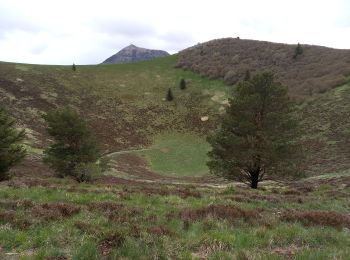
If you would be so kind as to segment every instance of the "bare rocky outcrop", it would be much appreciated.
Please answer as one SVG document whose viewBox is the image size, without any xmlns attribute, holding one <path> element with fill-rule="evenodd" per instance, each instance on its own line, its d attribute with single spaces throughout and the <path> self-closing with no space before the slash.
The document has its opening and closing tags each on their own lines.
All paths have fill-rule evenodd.
<svg viewBox="0 0 350 260">
<path fill-rule="evenodd" d="M 161 57 L 165 57 L 169 55 L 170 54 L 165 51 L 161 50 L 155 50 L 143 48 L 138 47 L 132 44 L 124 48 L 117 53 L 105 60 L 102 64 L 118 64 L 129 63 L 133 62 L 149 60 Z"/>
</svg>

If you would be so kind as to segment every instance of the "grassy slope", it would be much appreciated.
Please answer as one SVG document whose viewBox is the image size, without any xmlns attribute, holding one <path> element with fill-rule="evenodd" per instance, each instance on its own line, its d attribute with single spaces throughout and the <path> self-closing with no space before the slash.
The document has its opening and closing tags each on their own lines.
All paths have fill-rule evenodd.
<svg viewBox="0 0 350 260">
<path fill-rule="evenodd" d="M 177 57 L 173 56 L 166 58 L 132 64 L 116 65 L 78 66 L 76 72 L 72 71 L 70 66 L 48 66 L 0 63 L 0 97 L 2 102 L 14 116 L 20 119 L 22 125 L 30 129 L 39 146 L 47 140 L 40 115 L 48 110 L 58 106 L 70 105 L 78 109 L 85 118 L 89 121 L 105 150 L 116 150 L 142 146 L 148 144 L 154 135 L 166 130 L 187 131 L 202 133 L 207 131 L 209 125 L 213 126 L 213 120 L 203 124 L 200 120 L 201 114 L 217 114 L 219 103 L 210 100 L 216 91 L 223 92 L 228 90 L 221 82 L 208 80 L 193 73 L 174 69 Z M 166 102 L 162 100 L 168 88 L 172 88 L 175 96 L 175 102 Z M 186 91 L 180 91 L 178 85 L 181 78 L 185 78 L 190 82 Z"/>
<path fill-rule="evenodd" d="M 50 66 L 4 63 L 0 63 L 0 101 L 20 122 L 21 126 L 27 128 L 29 139 L 29 151 L 33 156 L 40 157 L 40 149 L 49 143 L 40 114 L 58 106 L 70 105 L 78 109 L 92 127 L 104 152 L 110 152 L 128 149 L 148 147 L 154 142 L 154 149 L 148 152 L 147 158 L 159 173 L 170 173 L 177 169 L 179 177 L 185 174 L 194 175 L 205 172 L 205 159 L 204 152 L 207 148 L 202 143 L 208 131 L 216 127 L 219 109 L 223 109 L 229 90 L 221 81 L 211 80 L 188 71 L 173 68 L 177 61 L 177 56 L 170 57 L 132 64 L 118 65 L 79 66 L 76 72 L 72 71 L 70 66 Z M 305 133 L 305 143 L 309 160 L 306 165 L 307 171 L 312 174 L 318 174 L 337 171 L 350 167 L 349 151 L 344 142 L 349 135 L 350 123 L 347 116 L 349 112 L 350 90 L 349 84 L 328 91 L 310 96 L 300 105 Z M 175 148 L 169 153 L 162 152 L 156 147 L 165 140 L 162 134 L 171 132 L 178 136 L 180 132 L 196 137 L 186 141 L 188 145 L 180 148 L 178 153 Z M 176 166 L 186 152 L 190 154 L 196 154 L 198 158 L 192 158 L 187 165 Z M 175 102 L 162 101 L 169 86 L 174 90 Z M 182 91 L 177 87 L 181 78 L 185 78 L 189 82 L 186 90 Z M 209 120 L 203 123 L 199 117 L 209 114 Z M 182 138 L 176 138 L 179 142 L 171 145 L 182 145 Z M 190 150 L 199 150 L 198 154 Z"/>
<path fill-rule="evenodd" d="M 348 259 L 350 244 L 349 236 L 350 218 L 348 214 L 350 207 L 348 198 L 350 181 L 349 172 L 342 172 L 335 177 L 326 176 L 288 184 L 264 183 L 263 189 L 255 191 L 237 186 L 226 188 L 213 188 L 151 184 L 105 185 L 78 184 L 68 180 L 15 178 L 12 182 L 0 184 L 0 259 L 6 259 L 10 255 L 15 259 L 46 259 L 50 257 L 64 257 L 58 259 L 120 259 L 283 259 Z"/>
<path fill-rule="evenodd" d="M 157 136 L 161 142 L 163 132 L 170 133 L 175 132 L 178 136 L 183 133 L 192 135 L 191 144 L 194 149 L 201 149 L 202 145 L 196 146 L 204 140 L 206 133 L 217 125 L 216 119 L 220 109 L 224 109 L 221 103 L 225 98 L 229 88 L 221 82 L 207 79 L 188 71 L 173 68 L 177 59 L 176 55 L 164 58 L 145 62 L 121 65 L 77 66 L 77 71 L 73 72 L 70 66 L 47 66 L 22 64 L 0 63 L 0 100 L 19 121 L 21 126 L 27 128 L 29 151 L 32 155 L 40 156 L 40 151 L 36 148 L 41 148 L 48 144 L 48 140 L 41 115 L 50 109 L 60 106 L 70 105 L 80 111 L 82 116 L 89 122 L 104 152 L 111 152 L 121 150 L 136 149 L 149 146 Z M 172 88 L 175 98 L 174 102 L 166 102 L 164 98 L 168 88 Z M 186 90 L 180 90 L 178 86 L 182 77 L 188 82 Z M 203 171 L 205 159 L 201 158 L 199 169 Z M 209 120 L 205 122 L 200 121 L 201 116 L 209 116 Z M 195 157 L 189 164 L 197 163 Z"/>
<path fill-rule="evenodd" d="M 300 106 L 302 113 L 303 122 L 305 134 L 305 146 L 307 150 L 308 162 L 308 171 L 314 174 L 318 174 L 328 172 L 333 172 L 350 168 L 350 150 L 348 146 L 348 142 L 350 137 L 350 120 L 349 116 L 350 110 L 349 104 L 350 100 L 350 82 L 340 87 L 331 90 L 325 93 L 311 97 Z"/>
</svg>

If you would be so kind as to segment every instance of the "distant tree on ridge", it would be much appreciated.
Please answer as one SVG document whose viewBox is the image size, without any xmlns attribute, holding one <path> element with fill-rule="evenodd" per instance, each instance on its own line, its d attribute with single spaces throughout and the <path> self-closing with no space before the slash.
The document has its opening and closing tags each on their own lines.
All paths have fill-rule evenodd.
<svg viewBox="0 0 350 260">
<path fill-rule="evenodd" d="M 295 52 L 293 58 L 295 59 L 300 55 L 302 55 L 304 51 L 303 50 L 302 45 L 301 47 L 300 43 L 298 43 L 295 49 Z"/>
</svg>

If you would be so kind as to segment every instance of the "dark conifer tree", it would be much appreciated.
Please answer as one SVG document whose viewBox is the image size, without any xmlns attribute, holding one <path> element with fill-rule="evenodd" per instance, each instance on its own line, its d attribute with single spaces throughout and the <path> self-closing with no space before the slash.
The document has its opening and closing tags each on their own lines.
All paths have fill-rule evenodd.
<svg viewBox="0 0 350 260">
<path fill-rule="evenodd" d="M 186 88 L 186 81 L 183 79 L 180 80 L 180 85 L 179 85 L 181 90 L 187 89 Z"/>
<path fill-rule="evenodd" d="M 0 181 L 6 180 L 10 178 L 9 172 L 10 168 L 18 163 L 25 157 L 26 153 L 25 147 L 19 143 L 25 138 L 25 130 L 17 130 L 15 126 L 15 120 L 9 116 L 7 112 L 4 109 L 0 108 Z"/>
<path fill-rule="evenodd" d="M 301 47 L 300 43 L 298 43 L 295 49 L 295 52 L 293 58 L 295 59 L 300 55 L 302 55 L 304 51 L 303 50 L 302 45 Z"/>
<path fill-rule="evenodd" d="M 66 108 L 62 109 L 54 110 L 43 116 L 48 126 L 47 130 L 49 134 L 56 141 L 51 146 L 44 151 L 44 162 L 54 169 L 59 177 L 63 177 L 67 175 L 75 177 L 75 170 L 78 165 L 84 164 L 95 163 L 99 157 L 99 151 L 90 130 L 85 122 L 80 117 L 78 113 L 73 110 Z"/>
<path fill-rule="evenodd" d="M 279 83 L 275 82 L 271 73 L 263 73 L 254 76 L 251 80 L 240 82 L 233 92 L 233 97 L 229 100 L 230 104 L 223 119 L 221 126 L 215 134 L 208 138 L 209 143 L 212 145 L 212 149 L 209 153 L 210 160 L 208 164 L 211 172 L 232 180 L 238 180 L 249 184 L 251 188 L 257 188 L 259 182 L 267 176 L 276 175 L 287 175 L 297 173 L 296 167 L 302 158 L 301 146 L 299 145 L 300 131 L 298 120 L 295 113 L 295 105 L 289 98 L 287 94 L 287 88 Z"/>
<path fill-rule="evenodd" d="M 166 100 L 169 101 L 173 101 L 174 99 L 173 93 L 172 92 L 170 88 L 169 88 L 166 96 Z"/>
</svg>

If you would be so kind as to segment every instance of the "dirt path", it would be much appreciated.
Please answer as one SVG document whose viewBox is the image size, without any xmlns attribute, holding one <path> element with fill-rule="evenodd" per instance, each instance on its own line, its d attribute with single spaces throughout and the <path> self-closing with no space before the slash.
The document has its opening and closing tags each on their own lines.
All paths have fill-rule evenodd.
<svg viewBox="0 0 350 260">
<path fill-rule="evenodd" d="M 114 155 L 124 154 L 132 152 L 138 152 L 142 151 L 153 150 L 150 148 L 144 148 L 140 149 L 135 149 L 125 150 L 113 152 L 108 153 L 103 156 L 107 156 L 110 157 Z"/>
</svg>

